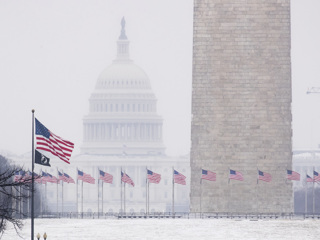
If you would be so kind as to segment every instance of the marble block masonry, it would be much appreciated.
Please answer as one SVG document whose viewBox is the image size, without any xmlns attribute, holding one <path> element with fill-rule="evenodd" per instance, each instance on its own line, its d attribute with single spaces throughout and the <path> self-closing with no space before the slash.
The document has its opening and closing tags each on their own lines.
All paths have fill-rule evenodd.
<svg viewBox="0 0 320 240">
<path fill-rule="evenodd" d="M 293 211 L 292 183 L 286 181 L 286 169 L 292 169 L 292 154 L 291 73 L 290 0 L 195 0 L 194 4 L 192 109 L 191 150 L 191 190 L 190 197 L 192 213 L 200 211 L 200 200 L 202 212 L 261 213 L 288 213 Z M 216 172 L 217 178 L 216 182 L 203 181 L 200 189 L 201 168 Z M 257 181 L 257 169 L 272 174 L 272 182 Z M 244 181 L 229 180 L 229 169 L 241 172 L 244 177 Z"/>
</svg>

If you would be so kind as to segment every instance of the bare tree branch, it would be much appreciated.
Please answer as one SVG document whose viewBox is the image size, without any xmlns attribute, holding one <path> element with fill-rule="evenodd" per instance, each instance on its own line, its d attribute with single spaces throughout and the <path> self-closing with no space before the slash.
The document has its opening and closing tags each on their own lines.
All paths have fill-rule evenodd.
<svg viewBox="0 0 320 240">
<path fill-rule="evenodd" d="M 18 167 L 10 164 L 9 160 L 0 155 L 0 240 L 9 223 L 11 223 L 15 229 L 18 235 L 20 236 L 19 231 L 22 229 L 23 225 L 22 219 L 17 216 L 27 217 L 27 213 L 22 210 L 17 208 L 17 203 L 26 202 L 30 198 L 32 189 L 31 186 L 32 182 L 32 178 L 30 173 L 15 179 L 16 173 L 24 171 L 21 167 Z M 42 176 L 34 176 L 34 180 L 39 178 Z"/>
</svg>

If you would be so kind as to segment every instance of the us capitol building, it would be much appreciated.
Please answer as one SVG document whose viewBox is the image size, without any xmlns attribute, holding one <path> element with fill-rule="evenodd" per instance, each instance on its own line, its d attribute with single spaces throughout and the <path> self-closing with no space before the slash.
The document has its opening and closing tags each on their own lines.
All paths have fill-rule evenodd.
<svg viewBox="0 0 320 240">
<path fill-rule="evenodd" d="M 157 113 L 157 100 L 151 88 L 150 80 L 144 71 L 129 58 L 129 43 L 125 31 L 125 23 L 123 18 L 121 34 L 117 42 L 117 56 L 113 63 L 104 70 L 100 75 L 96 84 L 95 89 L 90 98 L 90 106 L 89 113 L 84 119 L 84 143 L 81 149 L 83 154 L 118 155 L 126 154 L 132 156 L 164 155 L 165 149 L 162 140 L 162 119 Z"/>
<path fill-rule="evenodd" d="M 187 186 L 175 184 L 174 201 L 174 211 L 179 212 L 189 212 L 189 177 L 190 173 L 189 156 L 173 157 L 166 156 L 162 135 L 163 118 L 157 114 L 157 100 L 151 88 L 150 80 L 145 72 L 130 59 L 129 52 L 129 41 L 126 35 L 124 18 L 122 19 L 120 36 L 117 42 L 117 54 L 115 60 L 103 70 L 98 79 L 89 100 L 89 112 L 83 119 L 83 143 L 81 147 L 81 154 L 72 157 L 70 166 L 60 165 L 76 182 L 78 169 L 96 178 L 96 184 L 83 183 L 83 212 L 98 212 L 98 200 L 99 196 L 99 212 L 112 212 L 116 213 L 121 211 L 121 198 L 123 202 L 125 195 L 121 196 L 121 170 L 129 175 L 135 184 L 134 188 L 126 183 L 126 212 L 146 212 L 146 168 L 161 175 L 161 180 L 159 184 L 149 183 L 149 212 L 172 212 L 172 184 L 173 168 L 187 177 Z M 78 188 L 72 184 L 64 184 L 64 204 L 63 211 L 82 211 L 82 184 L 79 180 Z M 103 183 L 103 192 L 101 181 L 98 188 L 99 169 L 113 175 L 113 184 Z M 47 183 L 51 190 L 48 198 L 50 209 L 56 212 L 56 186 L 49 186 L 54 184 Z M 61 201 L 61 190 L 59 186 L 59 202 L 58 211 L 62 212 Z M 56 176 L 56 169 L 49 168 L 48 172 Z M 102 207 L 102 193 L 103 195 L 103 210 Z M 74 197 L 78 194 L 78 200 Z"/>
</svg>

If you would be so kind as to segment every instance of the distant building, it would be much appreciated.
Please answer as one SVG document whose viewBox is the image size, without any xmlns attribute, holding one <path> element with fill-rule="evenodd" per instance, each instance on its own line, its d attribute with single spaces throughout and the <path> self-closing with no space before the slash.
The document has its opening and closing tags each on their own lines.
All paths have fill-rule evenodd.
<svg viewBox="0 0 320 240">
<path fill-rule="evenodd" d="M 157 100 L 151 88 L 150 80 L 144 71 L 131 60 L 129 56 L 129 41 L 125 32 L 125 23 L 123 19 L 121 33 L 117 43 L 117 57 L 100 75 L 96 84 L 95 89 L 90 98 L 89 114 L 84 117 L 84 138 L 81 152 L 85 154 L 124 155 L 134 156 L 159 155 L 164 155 L 165 149 L 162 139 L 162 119 L 157 113 Z"/>
<path fill-rule="evenodd" d="M 89 100 L 89 113 L 83 118 L 83 143 L 81 147 L 81 154 L 72 157 L 70 166 L 64 167 L 65 171 L 70 173 L 76 181 L 76 168 L 96 178 L 96 185 L 84 183 L 84 197 L 83 211 L 98 212 L 98 201 L 97 182 L 100 170 L 113 175 L 113 184 L 104 184 L 103 196 L 104 202 L 102 210 L 102 186 L 100 181 L 99 194 L 99 212 L 118 212 L 122 211 L 131 212 L 146 212 L 146 168 L 161 175 L 161 180 L 159 184 L 149 183 L 149 212 L 172 212 L 172 186 L 173 168 L 188 177 L 186 186 L 175 184 L 175 190 L 174 199 L 176 212 L 189 212 L 189 180 L 190 173 L 189 156 L 172 157 L 166 156 L 162 135 L 162 128 L 163 120 L 157 113 L 157 100 L 151 88 L 150 80 L 144 71 L 129 58 L 129 41 L 125 32 L 125 22 L 123 18 L 121 33 L 117 42 L 117 55 L 115 60 L 100 74 L 93 92 Z M 78 186 L 77 202 L 75 188 L 71 183 L 64 186 L 73 191 L 64 192 L 65 210 L 72 211 L 82 211 L 81 180 Z M 135 183 L 134 187 L 126 185 L 126 193 L 121 196 L 121 170 L 129 175 Z M 51 198 L 53 210 L 57 208 L 53 204 L 57 200 Z M 126 198 L 126 207 L 120 202 Z"/>
<path fill-rule="evenodd" d="M 314 150 L 308 149 L 300 150 L 302 149 L 293 151 L 293 170 L 300 174 L 300 181 L 293 181 L 294 199 L 294 209 L 295 213 L 300 214 L 320 214 L 320 187 L 319 182 L 307 182 L 307 175 L 312 178 L 314 178 L 314 171 L 320 173 L 320 149 Z"/>
</svg>

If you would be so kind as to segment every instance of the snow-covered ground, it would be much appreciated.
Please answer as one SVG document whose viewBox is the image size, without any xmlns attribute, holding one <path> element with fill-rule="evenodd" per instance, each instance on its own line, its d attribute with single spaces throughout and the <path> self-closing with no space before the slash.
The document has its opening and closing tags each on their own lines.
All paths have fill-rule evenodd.
<svg viewBox="0 0 320 240">
<path fill-rule="evenodd" d="M 318 239 L 320 235 L 320 220 L 260 220 L 256 221 L 244 220 L 239 221 L 230 219 L 120 219 L 122 220 L 114 219 L 35 219 L 35 234 L 40 233 L 41 237 L 45 231 L 48 236 L 47 240 L 58 240 L 62 239 L 69 240 L 106 240 L 104 239 L 124 240 L 163 239 L 167 240 L 176 239 L 191 240 L 206 239 L 218 239 L 229 240 L 238 239 L 254 240 L 258 239 L 269 240 L 299 240 Z M 31 220 L 26 220 L 25 225 L 21 233 L 23 239 L 30 239 L 31 225 Z M 21 239 L 16 234 L 13 228 L 3 235 L 1 240 L 10 240 Z"/>
</svg>

